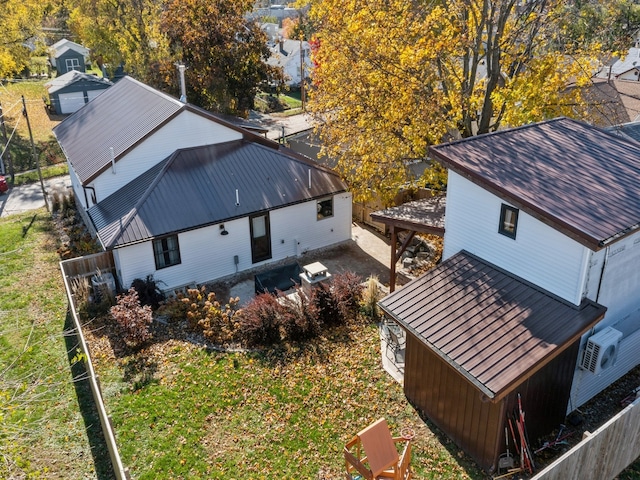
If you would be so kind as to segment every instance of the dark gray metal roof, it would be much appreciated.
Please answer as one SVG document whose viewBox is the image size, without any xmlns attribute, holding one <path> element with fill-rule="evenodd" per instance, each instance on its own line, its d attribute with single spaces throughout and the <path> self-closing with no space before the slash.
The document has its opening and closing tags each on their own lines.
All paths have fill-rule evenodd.
<svg viewBox="0 0 640 480">
<path fill-rule="evenodd" d="M 638 229 L 640 221 L 640 144 L 586 124 L 566 118 L 552 120 L 436 146 L 430 148 L 431 154 L 447 167 L 590 248 L 596 250 Z"/>
<path fill-rule="evenodd" d="M 237 123 L 233 123 L 217 115 L 190 104 L 185 104 L 126 75 L 112 87 L 56 126 L 53 132 L 83 185 L 88 184 L 102 172 L 110 168 L 111 160 L 110 148 L 113 147 L 116 162 L 130 150 L 171 120 L 182 111 L 189 111 L 239 132 L 245 137 L 261 143 L 272 143 L 272 142 L 243 128 Z"/>
<path fill-rule="evenodd" d="M 376 221 L 386 224 L 417 231 L 431 233 L 440 235 L 444 234 L 446 201 L 446 194 L 440 194 L 429 198 L 416 201 L 410 202 L 383 210 L 371 213 L 371 218 Z"/>
<path fill-rule="evenodd" d="M 74 70 L 72 70 L 46 83 L 45 85 L 48 89 L 48 93 L 52 94 L 68 86 L 80 81 L 93 83 L 102 86 L 112 86 L 113 83 L 104 78 Z"/>
<path fill-rule="evenodd" d="M 336 174 L 296 155 L 280 150 L 277 144 L 264 145 L 243 140 L 179 150 L 155 168 L 135 180 L 88 210 L 105 248 L 117 247 L 172 233 L 189 230 L 246 216 L 253 213 L 270 210 L 328 195 L 346 191 L 346 186 Z M 236 205 L 236 188 L 238 192 L 239 205 Z M 308 185 L 311 170 L 311 189 Z"/>
<path fill-rule="evenodd" d="M 443 262 L 439 266 L 380 301 L 381 308 L 447 362 L 488 397 L 498 401 L 567 348 L 604 316 L 606 308 L 588 300 L 577 307 L 542 289 L 467 252 L 463 251 Z"/>
<path fill-rule="evenodd" d="M 129 77 L 124 77 L 102 94 L 54 127 L 53 132 L 83 185 L 92 181 L 100 172 L 109 167 L 111 160 L 110 148 L 113 147 L 116 160 L 141 140 L 159 128 L 185 106 L 179 101 Z"/>
</svg>

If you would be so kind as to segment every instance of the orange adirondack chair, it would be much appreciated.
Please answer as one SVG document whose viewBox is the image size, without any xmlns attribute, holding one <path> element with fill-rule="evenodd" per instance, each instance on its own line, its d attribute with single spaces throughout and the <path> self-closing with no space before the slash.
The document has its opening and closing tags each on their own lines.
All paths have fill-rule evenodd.
<svg viewBox="0 0 640 480">
<path fill-rule="evenodd" d="M 410 480 L 412 476 L 410 464 L 411 450 L 411 439 L 403 437 L 392 437 L 386 420 L 383 417 L 357 434 L 354 438 L 345 445 L 344 452 L 347 473 L 346 480 L 354 480 L 361 478 L 368 480 Z M 401 452 L 397 449 L 401 446 Z"/>
</svg>

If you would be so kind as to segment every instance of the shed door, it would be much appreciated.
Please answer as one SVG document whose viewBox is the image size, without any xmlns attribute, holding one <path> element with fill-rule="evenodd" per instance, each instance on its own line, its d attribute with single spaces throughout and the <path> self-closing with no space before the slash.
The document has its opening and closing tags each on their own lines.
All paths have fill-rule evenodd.
<svg viewBox="0 0 640 480">
<path fill-rule="evenodd" d="M 59 95 L 60 108 L 61 114 L 68 114 L 73 113 L 83 106 L 85 105 L 84 92 L 72 92 L 70 93 L 63 93 Z"/>
<path fill-rule="evenodd" d="M 101 94 L 104 93 L 105 89 L 100 89 L 96 90 L 89 90 L 85 93 L 87 93 L 88 101 L 90 101 L 92 100 Z"/>
<path fill-rule="evenodd" d="M 251 244 L 252 252 L 252 263 L 256 263 L 262 261 L 267 260 L 271 258 L 271 243 L 270 236 L 269 213 L 257 215 L 250 217 Z"/>
</svg>

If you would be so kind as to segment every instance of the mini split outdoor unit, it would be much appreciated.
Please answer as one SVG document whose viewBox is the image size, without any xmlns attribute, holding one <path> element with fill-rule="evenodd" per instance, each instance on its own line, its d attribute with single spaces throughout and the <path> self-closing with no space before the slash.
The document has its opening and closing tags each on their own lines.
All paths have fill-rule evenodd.
<svg viewBox="0 0 640 480">
<path fill-rule="evenodd" d="M 612 327 L 608 327 L 588 338 L 580 366 L 581 368 L 597 375 L 608 368 L 614 365 L 617 355 L 620 342 L 622 338 L 622 333 Z"/>
</svg>

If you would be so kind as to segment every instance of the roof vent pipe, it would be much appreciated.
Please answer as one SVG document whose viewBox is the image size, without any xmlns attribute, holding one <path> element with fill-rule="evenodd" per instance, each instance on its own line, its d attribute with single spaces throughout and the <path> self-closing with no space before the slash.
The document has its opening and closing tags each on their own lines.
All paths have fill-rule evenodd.
<svg viewBox="0 0 640 480">
<path fill-rule="evenodd" d="M 180 101 L 185 104 L 187 100 L 186 93 L 185 73 L 186 67 L 185 65 L 181 63 L 177 63 L 176 65 L 179 71 L 180 79 L 180 88 L 181 92 Z"/>
<path fill-rule="evenodd" d="M 110 153 L 111 161 L 112 173 L 115 174 L 116 172 L 115 163 L 115 159 L 114 148 L 112 147 L 110 147 Z"/>
<path fill-rule="evenodd" d="M 236 206 L 239 206 L 240 205 L 239 198 L 239 193 L 238 189 L 235 190 L 236 198 Z"/>
<path fill-rule="evenodd" d="M 308 169 L 308 189 L 311 189 L 311 169 Z"/>
</svg>

